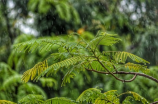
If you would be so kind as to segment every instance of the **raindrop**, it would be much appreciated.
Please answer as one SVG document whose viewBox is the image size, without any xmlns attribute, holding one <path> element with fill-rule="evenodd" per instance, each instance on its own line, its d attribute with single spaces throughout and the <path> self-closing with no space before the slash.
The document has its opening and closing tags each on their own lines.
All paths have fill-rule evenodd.
<svg viewBox="0 0 158 104">
<path fill-rule="evenodd" d="M 107 73 L 106 75 L 108 75 Z"/>
</svg>

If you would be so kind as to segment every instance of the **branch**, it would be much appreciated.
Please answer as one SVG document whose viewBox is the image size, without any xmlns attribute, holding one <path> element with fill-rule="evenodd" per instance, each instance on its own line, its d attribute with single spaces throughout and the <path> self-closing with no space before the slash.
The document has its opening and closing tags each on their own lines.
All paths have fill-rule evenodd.
<svg viewBox="0 0 158 104">
<path fill-rule="evenodd" d="M 96 57 L 98 61 L 102 66 L 105 70 L 108 70 L 106 71 L 110 74 L 116 79 L 123 82 L 124 83 L 125 82 L 129 82 L 133 81 L 136 77 L 136 75 L 130 80 L 124 80 L 117 77 L 104 66 L 100 61 L 98 57 Z M 116 73 L 117 73 L 117 72 L 116 71 Z"/>
<path fill-rule="evenodd" d="M 142 73 L 137 73 L 137 72 L 124 72 L 124 71 L 118 71 L 118 72 L 114 72 L 113 74 L 131 74 L 131 75 L 136 75 L 131 79 L 129 79 L 133 81 L 136 78 L 136 76 L 142 76 L 146 78 L 147 78 L 152 80 L 155 81 L 156 83 L 158 83 L 158 80 L 156 78 L 153 78 L 153 77 Z M 101 74 L 112 74 L 108 72 L 102 72 L 102 71 L 98 71 L 93 69 L 88 69 L 86 68 L 86 70 L 88 70 L 88 71 L 93 71 L 93 72 L 101 73 Z M 125 83 L 126 81 L 129 82 L 129 80 L 124 80 Z M 153 103 L 154 104 L 158 103 L 157 101 L 156 103 Z M 133 79 L 133 80 L 132 79 Z M 152 104 L 152 103 L 151 103 Z"/>
<path fill-rule="evenodd" d="M 149 104 L 158 104 L 158 101 L 154 102 Z"/>
</svg>

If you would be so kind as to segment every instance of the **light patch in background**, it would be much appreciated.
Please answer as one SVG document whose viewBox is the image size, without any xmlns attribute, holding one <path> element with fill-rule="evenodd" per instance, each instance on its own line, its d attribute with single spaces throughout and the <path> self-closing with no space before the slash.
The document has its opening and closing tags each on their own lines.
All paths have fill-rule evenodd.
<svg viewBox="0 0 158 104">
<path fill-rule="evenodd" d="M 19 29 L 21 29 L 19 30 L 26 34 L 31 35 L 37 36 L 38 34 L 38 32 L 30 26 L 34 24 L 34 15 L 30 13 L 29 14 L 30 17 L 26 19 L 18 19 L 18 21 L 16 21 L 15 26 L 16 27 Z M 9 9 L 15 8 L 13 7 L 15 6 L 12 0 L 9 0 L 8 3 L 8 5 Z M 18 12 L 20 11 L 16 11 L 10 10 L 9 16 L 14 17 L 15 16 L 17 12 Z"/>
<path fill-rule="evenodd" d="M 131 14 L 130 18 L 133 20 L 136 20 L 140 18 L 141 16 L 141 12 L 138 8 L 137 13 L 138 14 L 134 13 L 131 12 L 134 12 L 135 11 L 135 7 L 134 9 L 135 5 L 134 7 L 135 3 L 134 1 L 131 1 L 130 5 L 129 2 L 127 6 L 126 3 L 127 5 L 127 1 L 126 0 L 122 0 L 120 5 L 119 10 L 121 12 L 129 12 L 133 13 Z M 141 5 L 142 9 L 142 12 L 146 12 L 146 8 L 144 3 L 142 1 Z"/>
<path fill-rule="evenodd" d="M 29 12 L 29 16 L 31 16 L 31 17 L 24 20 L 23 19 L 19 20 L 16 24 L 16 27 L 20 29 L 23 33 L 30 35 L 32 35 L 37 36 L 38 34 L 38 32 L 34 29 L 33 29 L 32 25 L 33 27 L 34 22 L 34 18 L 32 17 L 34 17 L 32 13 L 31 15 Z"/>
</svg>

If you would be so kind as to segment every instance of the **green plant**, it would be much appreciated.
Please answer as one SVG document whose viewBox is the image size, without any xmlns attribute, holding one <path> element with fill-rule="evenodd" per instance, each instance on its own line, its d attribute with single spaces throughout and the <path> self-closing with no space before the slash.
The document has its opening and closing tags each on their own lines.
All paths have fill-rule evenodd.
<svg viewBox="0 0 158 104">
<path fill-rule="evenodd" d="M 25 103 L 30 104 L 77 104 L 84 103 L 88 102 L 86 103 L 103 104 L 120 104 L 120 102 L 119 97 L 125 94 L 129 95 L 133 95 L 131 96 L 127 96 L 122 103 L 125 104 L 131 104 L 130 102 L 130 100 L 132 100 L 131 102 L 134 102 L 133 99 L 137 100 L 135 101 L 140 101 L 144 104 L 149 104 L 149 102 L 143 97 L 134 92 L 129 91 L 121 94 L 118 94 L 116 90 L 112 90 L 102 93 L 101 94 L 101 89 L 94 88 L 90 88 L 82 92 L 80 96 L 76 99 L 76 101 L 69 99 L 65 97 L 57 97 L 45 100 L 44 100 L 45 98 L 44 97 L 40 95 L 30 94 L 24 97 L 18 101 L 18 104 L 27 104 Z M 4 102 L 8 104 L 16 104 L 16 103 L 5 100 L 0 100 L 0 104 L 2 101 L 2 103 Z"/>
<path fill-rule="evenodd" d="M 63 79 L 62 85 L 63 87 L 66 83 L 70 83 L 70 80 L 76 76 L 79 72 L 85 71 L 89 71 L 104 74 L 108 74 L 114 77 L 115 79 L 124 83 L 133 81 L 137 76 L 142 76 L 150 79 L 158 83 L 158 80 L 148 75 L 149 70 L 146 66 L 149 62 L 133 54 L 127 52 L 113 51 L 106 51 L 100 52 L 98 49 L 99 45 L 110 46 L 114 44 L 119 42 L 121 40 L 116 36 L 118 35 L 111 34 L 104 32 L 98 32 L 98 33 L 95 37 L 95 38 L 90 41 L 87 41 L 83 39 L 80 35 L 76 35 L 80 38 L 78 42 L 76 42 L 72 41 L 75 34 L 69 36 L 67 40 L 47 39 L 38 39 L 20 43 L 14 46 L 17 51 L 25 51 L 29 52 L 29 51 L 33 52 L 37 49 L 41 51 L 41 52 L 50 51 L 54 47 L 52 46 L 58 47 L 58 53 L 54 53 L 50 54 L 50 56 L 43 61 L 38 63 L 32 68 L 23 73 L 22 80 L 22 81 L 27 82 L 31 79 L 32 80 L 36 81 L 40 80 L 41 77 L 48 76 L 52 76 L 61 70 L 67 70 Z M 114 93 L 112 93 L 116 91 L 109 91 L 110 95 L 109 96 L 111 97 L 104 97 L 104 94 L 99 94 L 99 96 L 93 96 L 85 98 L 83 93 L 77 100 L 78 102 L 86 100 L 86 101 L 96 103 L 94 102 L 107 103 L 109 102 L 109 104 L 116 102 L 119 104 L 120 101 L 118 97 L 124 94 L 133 94 L 134 99 L 137 100 L 141 100 L 144 104 L 149 102 L 144 98 L 142 100 L 142 97 L 136 93 L 134 92 L 129 91 L 118 95 Z M 133 78 L 127 80 L 119 78 L 119 75 L 123 75 L 121 74 L 128 75 L 133 75 Z M 123 103 L 130 103 L 130 99 L 132 99 L 131 97 L 127 97 Z M 48 63 L 49 61 L 54 62 L 54 60 L 58 60 L 59 61 L 50 65 Z M 90 90 L 89 94 L 94 93 L 95 93 L 96 89 L 94 90 Z M 137 64 L 133 62 L 137 62 L 139 64 Z M 131 61 L 132 62 L 127 62 L 127 61 Z M 62 101 L 62 98 L 59 100 Z M 100 97 L 101 95 L 101 99 L 100 101 Z M 111 100 L 114 99 L 116 100 Z M 48 102 L 49 103 L 52 101 Z"/>
</svg>

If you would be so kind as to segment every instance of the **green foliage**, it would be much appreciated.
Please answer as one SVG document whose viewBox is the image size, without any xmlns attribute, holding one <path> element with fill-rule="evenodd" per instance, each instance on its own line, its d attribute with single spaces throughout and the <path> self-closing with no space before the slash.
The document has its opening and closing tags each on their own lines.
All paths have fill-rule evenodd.
<svg viewBox="0 0 158 104">
<path fill-rule="evenodd" d="M 101 90 L 96 88 L 90 88 L 82 92 L 78 98 L 77 97 L 76 102 L 67 98 L 63 97 L 56 97 L 46 100 L 44 100 L 44 97 L 40 95 L 30 94 L 24 97 L 17 102 L 20 104 L 26 103 L 29 104 L 81 104 L 85 102 L 89 103 L 100 104 L 121 104 L 119 98 L 121 96 L 125 94 L 132 94 L 133 96 L 134 97 L 130 96 L 129 96 L 124 99 L 123 104 L 132 104 L 131 99 L 138 101 L 140 101 L 144 104 L 149 104 L 149 102 L 143 97 L 134 92 L 129 91 L 121 94 L 119 96 L 116 90 L 111 90 L 104 93 L 101 93 Z"/>
<path fill-rule="evenodd" d="M 144 73 L 149 73 L 149 68 L 148 70 L 147 66 L 136 64 L 131 63 L 127 63 L 126 65 L 125 63 L 125 68 L 127 68 L 131 70 L 133 70 L 137 72 L 140 70 L 141 71 Z"/>
<path fill-rule="evenodd" d="M 9 91 L 14 91 L 15 90 L 15 86 L 18 86 L 21 81 L 21 75 L 17 74 L 13 75 L 10 77 L 5 81 L 3 83 L 2 89 Z"/>
<path fill-rule="evenodd" d="M 123 102 L 123 104 L 129 104 L 133 103 L 129 100 L 133 99 L 137 101 L 141 101 L 144 104 L 149 104 L 149 103 L 145 98 L 134 92 L 129 91 L 121 94 L 119 96 L 116 90 L 111 90 L 104 93 L 101 93 L 101 90 L 95 88 L 91 88 L 89 89 L 88 89 L 83 92 L 82 93 L 77 99 L 78 102 L 82 102 L 86 101 L 87 102 L 91 102 L 97 104 L 114 104 L 112 103 L 116 104 L 120 104 L 120 102 L 119 97 L 123 95 L 124 94 L 132 94 L 133 96 L 134 97 L 130 96 L 126 97 Z"/>
<path fill-rule="evenodd" d="M 70 83 L 70 79 L 74 77 L 75 75 L 75 73 L 69 71 L 69 72 L 66 73 L 63 79 L 63 81 L 61 85 L 61 86 L 65 86 L 66 83 Z"/>
<path fill-rule="evenodd" d="M 26 96 L 18 101 L 19 104 L 26 104 L 24 103 L 31 104 L 42 104 L 42 103 L 44 99 L 42 95 L 38 95 L 30 94 Z"/>
<path fill-rule="evenodd" d="M 4 100 L 0 100 L 0 104 L 17 104 L 15 103 L 10 101 Z"/>
<path fill-rule="evenodd" d="M 44 100 L 44 104 L 77 104 L 75 103 L 71 100 L 67 98 L 63 97 L 56 97 L 54 98 L 49 99 L 45 101 Z"/>
<path fill-rule="evenodd" d="M 100 32 L 99 32 L 97 36 L 93 39 L 91 41 L 87 42 L 83 39 L 77 43 L 73 42 L 63 43 L 63 41 L 58 41 L 50 39 L 43 39 L 33 40 L 15 45 L 16 50 L 18 51 L 22 51 L 31 50 L 33 51 L 39 48 L 42 50 L 46 51 L 50 51 L 54 44 L 60 45 L 59 46 L 59 53 L 52 54 L 52 55 L 42 62 L 37 63 L 34 67 L 26 71 L 23 75 L 22 79 L 24 82 L 28 82 L 30 78 L 32 80 L 37 80 L 42 77 L 42 76 L 47 75 L 47 76 L 53 73 L 57 73 L 58 69 L 63 68 L 69 68 L 78 64 L 81 63 L 81 65 L 77 67 L 82 70 L 84 68 L 96 68 L 93 66 L 97 66 L 98 67 L 94 70 L 103 70 L 109 72 L 108 70 L 112 71 L 114 70 L 118 63 L 125 63 L 128 57 L 135 61 L 139 63 L 145 63 L 143 64 L 149 63 L 149 62 L 137 56 L 130 53 L 124 52 L 103 52 L 103 55 L 97 50 L 96 49 L 98 45 L 112 45 L 120 41 L 120 39 L 115 37 L 116 35 Z M 127 68 L 135 70 L 133 71 L 143 70 L 143 71 L 147 69 L 145 65 L 144 66 L 138 65 L 140 64 L 126 63 L 128 64 L 124 64 L 126 69 Z M 60 61 L 52 64 L 53 65 L 48 65 L 48 59 L 51 59 L 51 57 L 61 57 L 61 55 L 65 57 Z M 69 72 L 69 70 L 65 77 L 62 85 L 65 83 L 70 82 L 70 78 L 73 78 L 74 74 L 72 74 L 72 71 L 74 71 L 75 67 Z M 107 64 L 108 65 L 108 69 L 103 65 L 103 64 Z M 82 54 L 77 54 L 80 52 L 84 52 L 82 56 Z M 112 54 L 112 59 L 109 54 L 109 53 Z M 85 54 L 86 51 L 88 51 L 88 54 Z M 97 59 L 99 55 L 100 59 Z M 69 53 L 64 53 L 64 52 L 68 52 Z M 142 67 L 141 68 L 141 69 L 138 68 Z"/>
<path fill-rule="evenodd" d="M 81 94 L 77 99 L 76 101 L 79 102 L 85 102 L 83 101 L 90 102 L 94 102 L 96 99 L 97 98 L 102 95 L 100 90 L 95 88 L 90 88 L 88 89 L 81 93 Z"/>
<path fill-rule="evenodd" d="M 81 37 L 87 33 L 83 32 L 79 32 L 79 30 L 90 31 L 95 34 L 98 29 L 114 32 L 118 33 L 123 41 L 121 44 L 109 46 L 99 46 L 99 50 L 103 51 L 104 50 L 108 51 L 125 50 L 141 57 L 148 60 L 151 64 L 149 65 L 157 65 L 158 60 L 157 55 L 158 50 L 157 48 L 158 44 L 157 42 L 158 38 L 157 31 L 157 1 L 143 0 L 133 0 L 121 1 L 115 0 L 111 1 L 99 0 L 35 0 L 21 0 L 23 1 L 15 0 L 8 1 L 3 0 L 0 4 L 0 35 L 0 61 L 8 62 L 10 67 L 15 71 L 19 73 L 22 73 L 31 67 L 36 63 L 41 62 L 49 57 L 51 53 L 57 52 L 57 50 L 52 49 L 47 52 L 39 49 L 30 54 L 24 53 L 22 52 L 18 53 L 12 52 L 10 46 L 13 41 L 18 35 L 24 31 L 19 30 L 19 21 L 22 21 L 25 25 L 29 25 L 30 28 L 36 27 L 35 31 L 38 31 L 37 36 L 52 35 L 58 35 L 64 34 L 70 31 L 77 31 L 78 33 L 82 33 Z M 87 61 L 80 62 L 75 65 L 72 65 L 67 68 L 63 67 L 57 72 L 50 72 L 49 78 L 52 77 L 58 81 L 58 89 L 50 88 L 54 93 L 51 94 L 47 93 L 49 97 L 61 95 L 68 96 L 75 98 L 78 96 L 79 92 L 91 86 L 96 86 L 98 85 L 106 90 L 116 89 L 122 92 L 129 90 L 131 90 L 145 96 L 150 101 L 157 97 L 157 87 L 154 82 L 145 79 L 141 77 L 137 77 L 134 81 L 129 84 L 127 83 L 120 83 L 116 81 L 108 75 L 104 76 L 96 73 L 91 73 L 85 70 L 85 68 L 92 69 L 99 71 L 107 72 L 93 56 L 93 57 L 87 59 Z M 112 72 L 115 72 L 114 67 L 119 70 L 124 71 L 133 71 L 146 73 L 145 70 L 149 70 L 145 65 L 132 63 L 129 56 L 124 64 L 119 59 L 117 63 L 112 57 L 111 52 L 109 56 L 100 54 L 97 47 L 95 53 L 99 58 L 102 63 L 106 66 L 106 68 Z M 89 50 L 77 52 L 65 52 L 66 49 L 60 48 L 60 53 L 63 52 L 63 54 L 57 55 L 53 55 L 57 58 L 52 57 L 48 60 L 48 64 L 51 65 L 54 63 L 59 62 L 68 58 L 72 56 L 83 55 L 94 56 Z M 12 77 L 13 73 L 0 67 L 0 85 L 3 85 L 3 82 Z M 77 75 L 74 79 L 75 81 L 67 86 L 61 89 L 59 87 L 64 73 L 68 73 L 63 80 L 68 78 L 68 81 L 73 78 L 67 76 L 72 74 Z M 147 74 L 156 78 L 157 78 L 157 67 L 153 68 L 148 68 L 151 70 Z M 41 86 L 40 84 L 45 82 L 45 87 L 49 81 L 53 85 L 53 80 L 38 80 L 42 83 L 35 83 L 39 86 Z M 0 90 L 0 99 L 2 98 L 1 95 L 6 96 L 10 99 L 16 99 L 15 96 L 8 96 L 7 94 L 3 94 L 3 90 Z M 124 79 L 128 79 L 132 78 L 132 75 L 115 75 L 118 77 Z M 31 18 L 35 22 L 30 26 L 29 22 L 26 21 Z M 82 20 L 81 24 L 77 25 L 77 19 L 74 18 L 80 18 L 79 21 Z M 49 92 L 47 87 L 42 88 L 47 92 Z M 95 49 L 96 46 L 93 47 L 87 44 L 85 45 Z M 63 46 L 66 45 L 67 41 L 63 41 Z M 13 3 L 14 7 L 10 6 L 10 2 Z M 30 35 L 19 35 L 25 37 Z M 21 84 L 17 87 L 14 89 L 18 89 L 21 85 Z M 81 71 L 85 71 L 80 74 L 77 74 Z M 15 11 L 19 11 L 13 14 L 11 13 Z M 70 93 L 69 89 L 73 89 Z M 19 41 L 23 43 L 23 40 Z M 94 82 L 90 83 L 90 80 Z M 132 9 L 130 8 L 132 4 Z M 16 94 L 14 95 L 21 96 Z M 132 17 L 136 17 L 136 19 Z M 75 68 L 71 67 L 75 66 Z M 16 91 L 11 93 L 15 93 Z M 13 53 L 10 55 L 8 54 Z"/>
<path fill-rule="evenodd" d="M 39 39 L 33 40 L 26 42 L 20 43 L 14 46 L 17 51 L 30 51 L 34 52 L 36 50 L 51 51 L 51 50 L 54 46 L 54 45 L 58 47 L 58 53 L 53 53 L 44 60 L 45 61 L 39 62 L 33 67 L 25 72 L 24 73 L 22 77 L 22 81 L 27 82 L 31 79 L 32 80 L 40 80 L 45 86 L 47 82 L 55 83 L 55 80 L 48 80 L 40 78 L 46 75 L 47 76 L 53 76 L 51 75 L 56 74 L 60 70 L 66 70 L 67 73 L 66 73 L 64 77 L 61 85 L 63 86 L 67 83 L 70 83 L 70 79 L 74 78 L 77 72 L 84 71 L 86 69 L 90 70 L 107 72 L 110 74 L 114 71 L 116 71 L 118 67 L 123 66 L 125 67 L 123 68 L 128 68 L 132 71 L 138 71 L 147 72 L 148 68 L 144 65 L 136 64 L 129 62 L 127 64 L 127 57 L 138 63 L 145 63 L 143 64 L 149 63 L 149 62 L 133 54 L 126 52 L 122 52 L 118 51 L 118 52 L 113 51 L 109 52 L 110 51 L 100 52 L 98 50 L 98 46 L 101 45 L 107 46 L 112 45 L 116 43 L 121 40 L 118 38 L 116 38 L 116 35 L 110 34 L 103 32 L 99 32 L 97 36 L 93 39 L 91 41 L 87 41 L 80 37 L 82 39 L 76 43 L 77 42 L 66 42 L 65 44 L 64 40 L 58 41 L 55 39 Z M 132 94 L 134 99 L 139 101 L 140 99 L 144 104 L 149 102 L 147 100 L 136 93 L 132 92 L 128 92 L 118 95 L 116 91 L 114 90 L 108 91 L 104 93 L 103 93 L 98 89 L 93 88 L 85 91 L 80 95 L 76 101 L 78 102 L 82 102 L 105 103 L 113 103 L 120 104 L 120 101 L 119 96 L 130 93 L 131 94 Z M 65 98 L 53 98 L 44 103 L 49 103 L 53 102 L 55 103 L 59 103 L 68 102 Z M 130 103 L 130 98 L 126 98 L 124 102 Z M 57 62 L 49 64 L 48 61 L 54 62 L 54 60 L 57 60 Z M 70 40 L 73 39 L 74 38 L 70 38 Z M 70 103 L 69 99 L 68 103 Z"/>
<path fill-rule="evenodd" d="M 137 101 L 140 101 L 144 104 L 149 104 L 149 103 L 145 98 L 134 92 L 130 91 L 126 92 L 122 94 L 121 94 L 118 96 L 125 94 L 132 94 L 134 99 Z M 131 99 L 130 98 L 129 96 L 126 100 L 125 98 L 126 101 Z"/>
<path fill-rule="evenodd" d="M 88 46 L 93 47 L 97 47 L 99 45 L 111 46 L 111 45 L 115 44 L 120 41 L 120 39 L 115 37 L 118 35 L 113 34 L 109 34 L 105 32 L 98 32 L 98 33 L 97 37 L 93 39 L 88 43 L 87 48 Z"/>
<path fill-rule="evenodd" d="M 78 14 L 75 8 L 68 3 L 68 0 L 61 0 L 63 1 L 58 0 L 54 1 L 56 0 L 37 0 L 33 1 L 35 0 L 30 0 L 28 4 L 29 9 L 34 12 L 37 11 L 42 14 L 46 14 L 50 11 L 52 11 L 50 10 L 55 8 L 52 8 L 52 4 L 55 7 L 56 11 L 55 11 L 59 16 L 62 19 L 66 21 L 69 21 L 73 19 L 75 23 L 78 23 L 76 24 L 80 23 L 80 19 Z"/>
<path fill-rule="evenodd" d="M 133 100 L 133 97 L 131 96 L 127 96 L 122 103 L 123 104 L 131 104 L 130 100 Z"/>
<path fill-rule="evenodd" d="M 118 63 L 125 63 L 126 62 L 128 57 L 132 60 L 138 63 L 144 63 L 144 64 L 148 63 L 149 65 L 149 62 L 133 54 L 126 52 L 114 52 L 116 51 L 106 52 L 106 51 L 102 53 L 106 55 L 110 53 L 111 53 L 113 58 L 114 58 L 115 62 Z"/>
<path fill-rule="evenodd" d="M 4 80 L 10 75 L 12 75 L 16 73 L 16 72 L 13 71 L 9 65 L 3 62 L 0 62 L 0 74 L 5 76 L 0 76 L 0 79 Z"/>
</svg>

